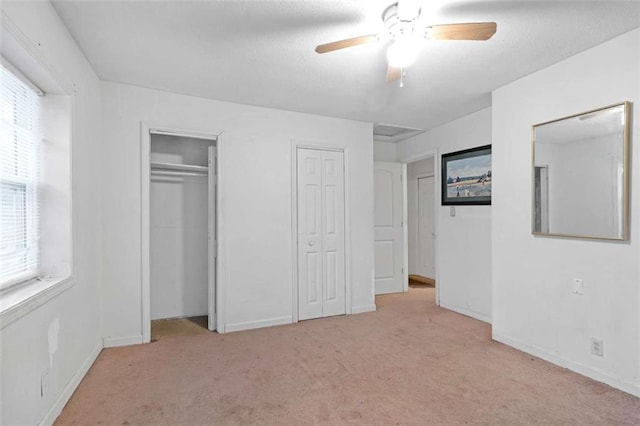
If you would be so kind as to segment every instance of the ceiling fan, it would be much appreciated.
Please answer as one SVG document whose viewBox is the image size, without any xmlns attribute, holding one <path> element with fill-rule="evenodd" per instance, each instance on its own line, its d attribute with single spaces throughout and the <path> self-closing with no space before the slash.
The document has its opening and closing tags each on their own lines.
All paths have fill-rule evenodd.
<svg viewBox="0 0 640 426">
<path fill-rule="evenodd" d="M 422 10 L 418 2 L 414 0 L 401 0 L 388 6 L 381 15 L 384 26 L 392 40 L 392 43 L 387 50 L 388 66 L 386 80 L 388 82 L 403 78 L 403 69 L 411 65 L 417 59 L 423 40 L 475 40 L 484 41 L 489 39 L 495 34 L 497 27 L 495 22 L 464 23 L 433 25 L 429 25 L 421 14 Z M 317 53 L 322 54 L 345 48 L 376 42 L 380 39 L 380 34 L 370 34 L 319 45 L 314 49 Z"/>
</svg>

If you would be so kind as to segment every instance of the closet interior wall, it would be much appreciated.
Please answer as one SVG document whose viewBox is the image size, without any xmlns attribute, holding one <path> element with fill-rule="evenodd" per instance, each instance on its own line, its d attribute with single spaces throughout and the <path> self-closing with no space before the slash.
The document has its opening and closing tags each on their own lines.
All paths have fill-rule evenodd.
<svg viewBox="0 0 640 426">
<path fill-rule="evenodd" d="M 208 176 L 206 171 L 208 164 L 208 148 L 214 141 L 200 139 L 158 134 L 151 134 L 150 222 L 150 311 L 152 320 L 168 318 L 200 316 L 208 314 Z"/>
</svg>

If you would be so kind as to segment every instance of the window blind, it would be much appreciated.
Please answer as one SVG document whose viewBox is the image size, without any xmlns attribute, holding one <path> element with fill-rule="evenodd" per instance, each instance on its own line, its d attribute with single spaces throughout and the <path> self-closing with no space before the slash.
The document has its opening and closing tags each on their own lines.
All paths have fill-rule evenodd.
<svg viewBox="0 0 640 426">
<path fill-rule="evenodd" d="M 39 211 L 38 194 L 39 148 L 37 129 L 38 107 L 38 95 L 2 65 L 0 67 L 0 128 L 0 289 L 10 286 L 38 275 L 40 255 L 39 244 Z"/>
</svg>

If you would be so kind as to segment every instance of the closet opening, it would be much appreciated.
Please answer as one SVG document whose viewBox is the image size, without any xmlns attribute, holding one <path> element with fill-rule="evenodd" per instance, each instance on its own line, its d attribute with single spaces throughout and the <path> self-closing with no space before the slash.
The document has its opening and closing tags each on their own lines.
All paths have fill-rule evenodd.
<svg viewBox="0 0 640 426">
<path fill-rule="evenodd" d="M 143 204 L 146 202 L 146 213 L 143 205 L 143 221 L 146 214 L 147 222 L 144 226 L 143 245 L 147 244 L 146 257 L 143 261 L 143 342 L 154 341 L 173 336 L 197 334 L 216 330 L 216 235 L 217 199 L 216 158 L 217 138 L 148 129 L 148 156 L 143 155 L 143 175 L 147 174 L 146 189 L 143 185 Z"/>
</svg>

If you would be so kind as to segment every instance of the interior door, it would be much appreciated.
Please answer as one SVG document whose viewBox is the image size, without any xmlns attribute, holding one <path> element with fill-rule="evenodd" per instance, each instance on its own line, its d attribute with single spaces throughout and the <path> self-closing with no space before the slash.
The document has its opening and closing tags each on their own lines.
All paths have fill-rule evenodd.
<svg viewBox="0 0 640 426">
<path fill-rule="evenodd" d="M 346 310 L 344 197 L 344 161 L 342 152 L 298 148 L 297 153 L 298 266 L 298 316 L 299 320 L 344 314 Z"/>
<path fill-rule="evenodd" d="M 403 278 L 403 236 L 402 179 L 402 164 L 393 162 L 374 162 L 374 258 L 375 280 L 375 294 L 395 293 L 404 291 Z"/>
<path fill-rule="evenodd" d="M 434 176 L 422 177 L 417 179 L 418 183 L 418 249 L 419 253 L 418 260 L 418 274 L 425 277 L 435 278 L 435 234 L 434 217 L 435 211 L 434 207 L 435 203 L 435 197 Z"/>
<path fill-rule="evenodd" d="M 216 161 L 216 146 L 209 146 L 208 149 L 208 257 L 208 329 L 212 331 L 216 329 L 216 269 L 217 247 L 216 216 L 216 194 L 217 190 Z"/>
</svg>

